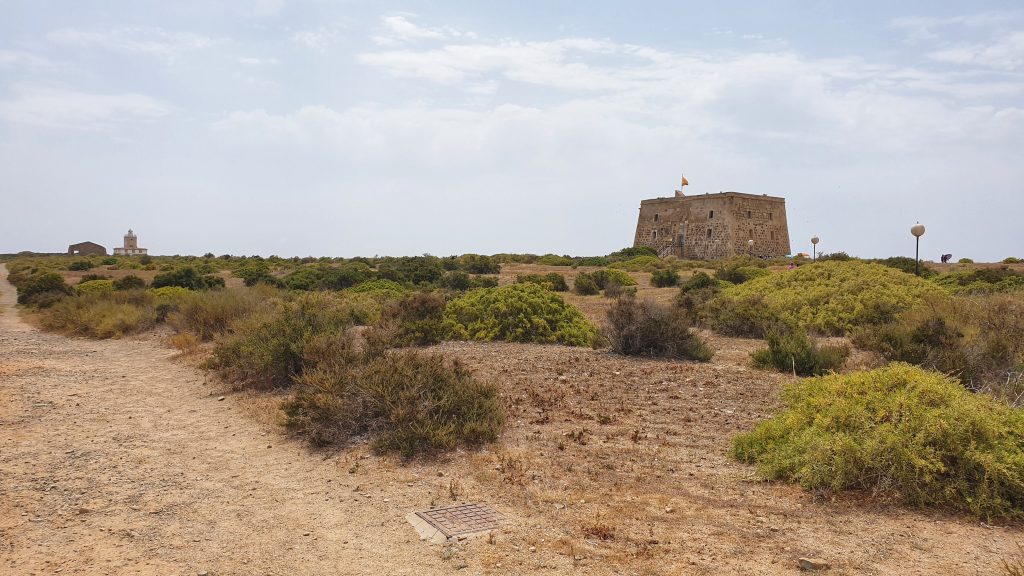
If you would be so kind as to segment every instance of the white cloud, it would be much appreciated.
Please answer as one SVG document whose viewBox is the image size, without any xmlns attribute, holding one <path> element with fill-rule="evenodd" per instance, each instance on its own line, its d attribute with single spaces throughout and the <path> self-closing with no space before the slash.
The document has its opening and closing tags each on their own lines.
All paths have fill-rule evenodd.
<svg viewBox="0 0 1024 576">
<path fill-rule="evenodd" d="M 47 59 L 28 52 L 13 50 L 0 50 L 0 68 L 19 68 L 40 69 L 51 68 L 55 65 Z"/>
<path fill-rule="evenodd" d="M 444 40 L 457 38 L 476 39 L 476 34 L 469 32 L 463 32 L 451 27 L 427 27 L 416 24 L 411 20 L 417 16 L 411 13 L 400 13 L 381 17 L 381 32 L 371 38 L 374 43 L 383 46 L 397 46 L 408 43 L 429 40 Z"/>
<path fill-rule="evenodd" d="M 930 41 L 938 39 L 951 28 L 991 28 L 1013 23 L 1022 19 L 1024 12 L 1018 10 L 1010 11 L 986 12 L 948 17 L 910 16 L 893 19 L 890 23 L 894 28 L 902 29 L 907 33 L 906 40 L 911 43 Z"/>
<path fill-rule="evenodd" d="M 1001 36 L 993 40 L 984 42 L 963 42 L 930 53 L 929 57 L 935 61 L 966 65 L 972 65 L 1007 71 L 1013 71 L 1024 68 L 1024 31 L 1016 31 Z"/>
<path fill-rule="evenodd" d="M 252 8 L 252 13 L 255 18 L 264 18 L 276 16 L 282 11 L 286 4 L 285 0 L 254 0 Z"/>
<path fill-rule="evenodd" d="M 325 51 L 340 40 L 344 38 L 342 26 L 329 26 L 315 29 L 301 30 L 293 32 L 291 37 L 292 42 L 304 48 L 321 52 Z"/>
<path fill-rule="evenodd" d="M 238 57 L 237 60 L 238 63 L 248 67 L 257 67 L 274 66 L 280 63 L 277 58 L 242 57 Z"/>
<path fill-rule="evenodd" d="M 125 27 L 105 30 L 83 30 L 71 28 L 60 29 L 47 34 L 46 39 L 57 44 L 82 47 L 96 47 L 112 51 L 140 53 L 169 58 L 184 53 L 206 48 L 218 42 L 210 37 L 191 33 L 171 32 L 155 27 Z"/>
<path fill-rule="evenodd" d="M 120 124 L 154 121 L 171 113 L 171 108 L 168 104 L 145 95 L 132 93 L 120 94 L 95 94 L 76 91 L 47 88 L 18 87 L 15 91 L 16 99 L 0 101 L 0 119 L 7 122 L 54 128 L 85 130 L 105 130 Z"/>
</svg>

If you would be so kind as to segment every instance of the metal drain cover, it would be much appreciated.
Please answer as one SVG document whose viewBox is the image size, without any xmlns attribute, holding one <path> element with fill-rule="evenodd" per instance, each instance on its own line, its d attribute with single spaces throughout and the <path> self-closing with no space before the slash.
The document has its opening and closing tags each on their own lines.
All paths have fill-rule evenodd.
<svg viewBox="0 0 1024 576">
<path fill-rule="evenodd" d="M 489 531 L 495 529 L 505 520 L 504 516 L 486 504 L 480 503 L 465 504 L 411 513 L 406 516 L 407 521 L 413 525 L 423 540 L 428 540 L 434 543 L 442 543 L 449 540 Z"/>
</svg>

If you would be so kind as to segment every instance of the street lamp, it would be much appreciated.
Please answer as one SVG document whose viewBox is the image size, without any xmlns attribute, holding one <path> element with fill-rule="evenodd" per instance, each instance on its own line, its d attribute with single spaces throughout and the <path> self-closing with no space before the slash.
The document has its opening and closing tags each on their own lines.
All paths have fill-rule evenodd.
<svg viewBox="0 0 1024 576">
<path fill-rule="evenodd" d="M 752 251 L 754 243 L 754 239 L 749 239 L 747 243 L 748 245 L 748 255 L 752 255 Z"/>
<path fill-rule="evenodd" d="M 919 275 L 919 242 L 920 238 L 925 232 L 925 226 L 917 222 L 911 229 L 911 233 L 915 238 L 915 275 Z"/>
<path fill-rule="evenodd" d="M 813 256 L 812 257 L 812 262 L 816 261 L 816 246 L 819 242 L 820 241 L 819 237 L 815 236 L 814 235 L 811 239 Z"/>
</svg>

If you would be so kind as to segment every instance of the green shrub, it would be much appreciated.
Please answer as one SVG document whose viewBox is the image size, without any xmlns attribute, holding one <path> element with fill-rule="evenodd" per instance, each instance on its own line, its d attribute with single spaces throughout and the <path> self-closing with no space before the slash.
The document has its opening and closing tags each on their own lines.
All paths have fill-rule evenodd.
<svg viewBox="0 0 1024 576">
<path fill-rule="evenodd" d="M 112 257 L 107 257 L 102 259 L 101 260 L 101 265 L 111 266 L 116 265 L 118 264 L 118 260 L 116 258 Z"/>
<path fill-rule="evenodd" d="M 680 278 L 679 274 L 673 269 L 664 269 L 653 272 L 651 278 L 651 285 L 659 288 L 676 286 L 679 284 Z"/>
<path fill-rule="evenodd" d="M 970 258 L 960 258 L 957 263 L 964 264 L 973 264 L 974 260 Z"/>
<path fill-rule="evenodd" d="M 500 263 L 492 257 L 473 254 L 465 254 L 458 257 L 456 260 L 459 270 L 473 274 L 500 274 Z"/>
<path fill-rule="evenodd" d="M 472 285 L 472 279 L 468 273 L 457 270 L 445 273 L 440 282 L 441 287 L 451 290 L 458 291 L 467 291 Z"/>
<path fill-rule="evenodd" d="M 601 289 L 592 275 L 585 273 L 581 273 L 574 279 L 574 292 L 580 295 L 595 295 L 599 293 Z"/>
<path fill-rule="evenodd" d="M 631 275 L 621 270 L 615 269 L 601 269 L 592 272 L 580 273 L 577 277 L 576 282 L 578 283 L 581 277 L 587 277 L 591 278 L 598 289 L 603 290 L 607 288 L 609 284 L 615 284 L 621 287 L 634 286 L 638 283 Z"/>
<path fill-rule="evenodd" d="M 441 280 L 444 270 L 439 259 L 432 256 L 423 256 L 419 257 L 405 257 L 389 259 L 378 264 L 379 276 L 382 278 L 415 285 L 433 285 Z"/>
<path fill-rule="evenodd" d="M 221 376 L 242 388 L 268 389 L 290 387 L 297 376 L 323 362 L 344 362 L 355 361 L 359 354 L 349 329 L 356 323 L 358 314 L 348 302 L 328 293 L 304 294 L 292 301 L 279 304 L 275 310 L 244 317 L 231 325 L 231 333 L 218 342 L 207 365 L 217 370 Z"/>
<path fill-rule="evenodd" d="M 1001 263 L 1006 264 L 1017 264 L 1024 263 L 1024 262 L 1021 258 L 1013 257 L 1007 257 L 1001 261 Z"/>
<path fill-rule="evenodd" d="M 272 275 L 269 266 L 266 262 L 257 261 L 249 263 L 233 271 L 233 275 L 242 279 L 245 286 L 254 286 L 260 283 L 265 283 L 274 285 L 280 282 L 277 278 Z"/>
<path fill-rule="evenodd" d="M 539 265 L 558 266 L 571 266 L 574 262 L 572 258 L 568 256 L 560 256 L 553 254 L 546 254 L 536 259 L 535 263 Z"/>
<path fill-rule="evenodd" d="M 118 291 L 142 289 L 146 287 L 146 282 L 141 278 L 133 274 L 132 274 L 113 280 L 113 288 Z"/>
<path fill-rule="evenodd" d="M 760 474 L 767 479 L 794 481 L 808 489 L 863 490 L 884 496 L 896 496 L 909 505 L 947 507 L 981 516 L 1018 518 L 1024 515 L 1024 414 L 985 397 L 967 392 L 953 379 L 898 362 L 878 370 L 800 380 L 787 386 L 782 395 L 783 411 L 733 440 L 732 455 L 743 462 L 756 463 Z"/>
<path fill-rule="evenodd" d="M 616 300 L 607 313 L 608 322 L 604 335 L 613 351 L 626 355 L 709 361 L 714 353 L 708 345 L 690 326 L 690 322 L 682 311 L 677 308 L 647 300 L 638 300 L 632 297 L 624 297 Z"/>
<path fill-rule="evenodd" d="M 863 328 L 854 333 L 853 340 L 859 347 L 877 352 L 887 360 L 908 362 L 956 376 L 966 385 L 973 388 L 984 386 L 990 388 L 1006 381 L 1007 374 L 1024 370 L 1024 296 L 1018 293 L 954 299 L 931 298 L 902 314 L 894 322 L 880 326 Z"/>
<path fill-rule="evenodd" d="M 563 275 L 558 273 L 553 272 L 546 274 L 539 274 L 519 275 L 516 279 L 516 283 L 521 283 L 530 282 L 541 286 L 549 290 L 560 292 L 568 291 L 568 285 Z"/>
<path fill-rule="evenodd" d="M 719 287 L 719 283 L 714 279 L 710 277 L 707 273 L 701 271 L 693 274 L 693 275 L 680 285 L 680 292 L 685 293 L 696 290 L 707 288 L 715 288 Z"/>
<path fill-rule="evenodd" d="M 608 258 L 604 257 L 581 257 L 575 259 L 573 266 L 576 267 L 582 266 L 597 267 L 603 267 L 607 266 L 613 261 Z"/>
<path fill-rule="evenodd" d="M 818 376 L 842 367 L 850 353 L 850 347 L 846 345 L 820 345 L 812 341 L 805 332 L 798 329 L 773 328 L 766 333 L 767 347 L 754 351 L 751 356 L 755 367 L 763 369 L 773 369 L 783 372 L 790 372 L 802 376 Z"/>
<path fill-rule="evenodd" d="M 499 284 L 497 276 L 490 276 L 483 275 L 479 276 L 475 276 L 471 278 L 471 289 L 482 288 L 488 288 L 497 287 Z"/>
<path fill-rule="evenodd" d="M 75 293 L 79 295 L 95 293 L 106 293 L 114 291 L 114 282 L 111 280 L 101 279 L 99 280 L 92 280 L 81 282 L 74 287 Z"/>
<path fill-rule="evenodd" d="M 495 440 L 506 419 L 496 387 L 476 381 L 468 370 L 456 361 L 447 361 L 442 356 L 404 352 L 381 355 L 364 364 L 329 363 L 307 372 L 299 378 L 294 396 L 284 404 L 287 428 L 305 436 L 316 446 L 344 442 L 368 433 L 376 449 L 382 452 L 396 451 L 406 457 L 443 450 L 450 450 L 460 445 L 476 445 Z"/>
<path fill-rule="evenodd" d="M 448 303 L 445 318 L 455 338 L 487 341 L 498 340 L 516 342 L 558 343 L 568 345 L 590 345 L 596 336 L 596 330 L 575 307 L 565 303 L 560 296 L 533 283 L 525 283 L 499 287 L 474 290 Z"/>
<path fill-rule="evenodd" d="M 18 280 L 12 280 L 18 290 L 18 296 L 17 300 L 19 304 L 35 306 L 42 308 L 47 307 L 55 303 L 65 296 L 72 294 L 72 290 L 64 281 L 62 276 L 58 273 L 50 271 L 42 271 Z"/>
<path fill-rule="evenodd" d="M 192 295 L 189 289 L 178 286 L 163 286 L 165 287 L 153 288 L 148 290 L 156 300 L 157 302 L 172 303 L 177 303 Z"/>
<path fill-rule="evenodd" d="M 883 259 L 876 259 L 871 261 L 911 274 L 915 274 L 915 266 L 918 266 L 917 271 L 918 275 L 926 278 L 934 276 L 938 273 L 935 270 L 929 267 L 923 262 L 919 263 L 913 258 L 902 256 L 896 256 Z"/>
<path fill-rule="evenodd" d="M 676 298 L 676 303 L 685 314 L 690 321 L 695 323 L 701 321 L 701 311 L 707 302 L 711 301 L 720 291 L 722 282 L 714 279 L 704 272 L 697 272 L 680 285 L 680 290 Z"/>
<path fill-rule="evenodd" d="M 721 268 L 716 271 L 716 278 L 734 284 L 741 284 L 755 278 L 766 276 L 771 274 L 766 268 L 753 266 L 738 266 L 740 267 Z"/>
<path fill-rule="evenodd" d="M 934 282 L 954 294 L 963 295 L 986 294 L 1024 290 L 1024 272 L 1018 272 L 1005 266 L 998 268 L 978 268 L 953 272 L 934 278 Z"/>
<path fill-rule="evenodd" d="M 792 271 L 766 276 L 724 289 L 703 311 L 713 322 L 728 326 L 736 326 L 744 321 L 743 315 L 750 313 L 749 324 L 758 324 L 767 317 L 823 334 L 843 335 L 860 326 L 888 323 L 929 295 L 943 296 L 944 292 L 932 283 L 878 264 L 850 261 L 846 262 L 821 262 L 802 266 Z M 724 311 L 734 316 L 727 321 L 715 320 L 715 315 Z"/>
<path fill-rule="evenodd" d="M 73 271 L 84 271 L 92 269 L 94 267 L 91 261 L 87 260 L 78 260 L 70 263 L 67 267 L 68 270 Z"/>
<path fill-rule="evenodd" d="M 855 260 L 855 258 L 851 257 L 848 253 L 841 251 L 836 252 L 828 254 L 818 254 L 817 261 L 848 261 Z"/>
<path fill-rule="evenodd" d="M 614 262 L 609 267 L 615 269 L 637 272 L 653 272 L 656 270 L 667 267 L 667 263 L 656 256 L 644 255 L 627 260 Z"/>
<path fill-rule="evenodd" d="M 79 284 L 90 281 L 97 280 L 108 280 L 112 279 L 109 276 L 97 274 L 87 274 L 80 277 Z"/>
<path fill-rule="evenodd" d="M 658 257 L 658 251 L 652 247 L 646 246 L 635 246 L 633 247 L 628 247 L 612 253 L 607 256 L 608 259 L 619 260 L 627 260 L 641 256 L 649 256 Z"/>
<path fill-rule="evenodd" d="M 783 316 L 771 308 L 765 298 L 758 293 L 739 297 L 714 297 L 700 308 L 698 315 L 711 329 L 720 334 L 737 337 L 764 338 L 769 330 L 778 325 L 787 323 Z"/>
<path fill-rule="evenodd" d="M 156 275 L 152 283 L 152 288 L 158 288 L 172 286 L 182 287 L 191 290 L 206 290 L 210 289 L 223 288 L 225 285 L 224 279 L 219 277 L 207 275 L 200 275 L 193 267 L 187 266 L 186 267 L 178 268 L 165 273 Z"/>
<path fill-rule="evenodd" d="M 409 289 L 393 280 L 379 279 L 361 283 L 349 289 L 346 292 L 358 294 L 366 294 L 381 299 L 390 299 L 400 297 L 409 292 Z"/>
</svg>

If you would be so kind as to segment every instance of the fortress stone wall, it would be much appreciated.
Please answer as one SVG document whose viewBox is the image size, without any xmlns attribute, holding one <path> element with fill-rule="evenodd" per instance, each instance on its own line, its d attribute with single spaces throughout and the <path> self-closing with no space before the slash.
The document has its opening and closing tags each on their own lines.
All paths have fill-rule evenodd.
<svg viewBox="0 0 1024 576">
<path fill-rule="evenodd" d="M 735 192 L 695 195 L 685 195 L 677 190 L 675 197 L 642 200 L 633 246 L 649 246 L 658 250 L 660 255 L 674 255 L 682 258 L 699 259 L 725 258 L 739 254 L 749 254 L 763 258 L 780 257 L 791 253 L 784 198 Z"/>
</svg>

